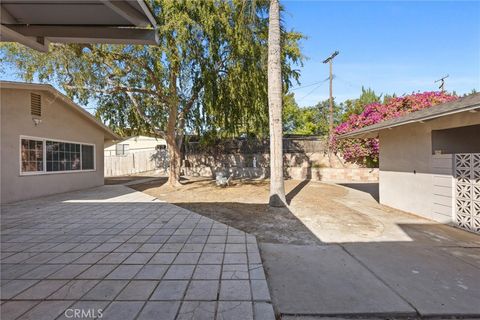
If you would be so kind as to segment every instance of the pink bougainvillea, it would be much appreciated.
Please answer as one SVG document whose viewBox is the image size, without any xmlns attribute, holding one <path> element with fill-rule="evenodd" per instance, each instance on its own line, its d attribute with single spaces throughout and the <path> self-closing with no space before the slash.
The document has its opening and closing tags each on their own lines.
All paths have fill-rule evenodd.
<svg viewBox="0 0 480 320">
<path fill-rule="evenodd" d="M 358 114 L 352 114 L 347 121 L 343 122 L 335 128 L 335 134 L 339 135 L 353 131 L 386 120 L 394 118 L 439 104 L 455 100 L 457 96 L 442 92 L 423 92 L 400 97 L 394 97 L 383 103 L 374 103 L 366 105 L 362 113 Z M 378 165 L 379 144 L 378 138 L 358 139 L 343 139 L 341 140 L 334 138 L 332 142 L 336 150 L 341 153 L 346 161 L 353 162 L 368 166 L 374 166 Z"/>
</svg>

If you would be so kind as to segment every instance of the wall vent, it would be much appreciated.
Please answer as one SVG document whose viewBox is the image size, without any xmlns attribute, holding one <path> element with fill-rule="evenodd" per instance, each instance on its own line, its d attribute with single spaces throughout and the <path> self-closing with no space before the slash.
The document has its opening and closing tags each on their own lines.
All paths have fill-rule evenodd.
<svg viewBox="0 0 480 320">
<path fill-rule="evenodd" d="M 40 117 L 42 112 L 41 107 L 41 95 L 33 93 L 31 93 L 31 115 Z"/>
</svg>

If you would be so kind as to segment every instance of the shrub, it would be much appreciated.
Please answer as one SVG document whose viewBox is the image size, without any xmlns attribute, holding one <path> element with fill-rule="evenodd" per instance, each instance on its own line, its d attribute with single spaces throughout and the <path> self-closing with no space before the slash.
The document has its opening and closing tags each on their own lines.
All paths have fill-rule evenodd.
<svg viewBox="0 0 480 320">
<path fill-rule="evenodd" d="M 363 111 L 359 114 L 353 114 L 344 122 L 339 125 L 335 128 L 335 136 L 350 132 L 382 121 L 399 117 L 411 112 L 421 110 L 439 104 L 455 100 L 457 96 L 443 92 L 425 92 L 423 93 L 417 93 L 400 97 L 393 97 L 382 103 L 377 102 L 366 105 Z M 379 144 L 378 138 L 374 138 L 360 139 L 356 138 L 350 139 L 338 139 L 334 137 L 332 143 L 336 151 L 341 153 L 346 161 L 355 163 L 370 167 L 378 166 Z"/>
</svg>

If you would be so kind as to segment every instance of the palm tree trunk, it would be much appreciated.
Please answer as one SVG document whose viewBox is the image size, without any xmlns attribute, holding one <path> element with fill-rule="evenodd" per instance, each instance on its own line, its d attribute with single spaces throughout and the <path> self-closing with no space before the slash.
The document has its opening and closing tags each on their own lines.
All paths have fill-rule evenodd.
<svg viewBox="0 0 480 320">
<path fill-rule="evenodd" d="M 269 21 L 268 50 L 268 93 L 269 115 L 270 143 L 270 192 L 269 205 L 272 207 L 282 207 L 286 206 L 283 171 L 283 150 L 282 113 L 282 77 L 281 70 L 280 15 L 279 0 L 270 0 Z"/>
</svg>

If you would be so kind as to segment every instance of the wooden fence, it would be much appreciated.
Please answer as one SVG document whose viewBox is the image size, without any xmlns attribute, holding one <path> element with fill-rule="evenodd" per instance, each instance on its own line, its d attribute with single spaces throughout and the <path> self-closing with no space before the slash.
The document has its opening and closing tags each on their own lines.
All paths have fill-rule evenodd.
<svg viewBox="0 0 480 320">
<path fill-rule="evenodd" d="M 161 170 L 166 170 L 168 163 L 165 150 L 155 151 L 145 151 L 129 153 L 123 156 L 104 156 L 104 173 L 105 177 L 120 176 L 150 171 Z"/>
</svg>

